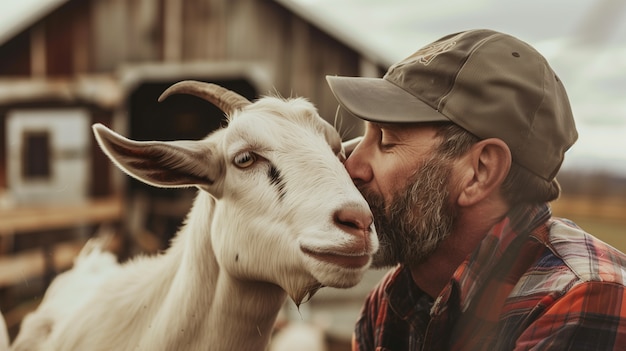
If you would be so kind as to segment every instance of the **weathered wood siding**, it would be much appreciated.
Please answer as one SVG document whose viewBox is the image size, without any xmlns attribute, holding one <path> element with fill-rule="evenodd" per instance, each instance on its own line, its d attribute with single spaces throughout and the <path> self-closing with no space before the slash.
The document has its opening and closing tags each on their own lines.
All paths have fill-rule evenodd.
<svg viewBox="0 0 626 351">
<path fill-rule="evenodd" d="M 0 76 L 70 76 L 78 74 L 115 72 L 123 64 L 154 62 L 199 62 L 250 61 L 258 64 L 265 69 L 276 91 L 284 96 L 305 96 L 317 105 L 322 115 L 330 120 L 334 118 L 337 105 L 325 82 L 325 75 L 358 75 L 361 57 L 355 52 L 275 2 L 270 0 L 71 0 L 26 31 L 0 47 Z"/>
</svg>

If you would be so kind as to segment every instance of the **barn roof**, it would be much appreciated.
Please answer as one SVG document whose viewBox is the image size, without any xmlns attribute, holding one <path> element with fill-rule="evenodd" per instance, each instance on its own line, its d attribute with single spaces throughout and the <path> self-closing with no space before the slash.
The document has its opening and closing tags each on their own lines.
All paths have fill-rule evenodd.
<svg viewBox="0 0 626 351">
<path fill-rule="evenodd" d="M 17 1 L 2 1 L 0 4 L 0 45 L 1 45 L 48 14 L 53 10 L 69 0 L 19 0 Z"/>
</svg>

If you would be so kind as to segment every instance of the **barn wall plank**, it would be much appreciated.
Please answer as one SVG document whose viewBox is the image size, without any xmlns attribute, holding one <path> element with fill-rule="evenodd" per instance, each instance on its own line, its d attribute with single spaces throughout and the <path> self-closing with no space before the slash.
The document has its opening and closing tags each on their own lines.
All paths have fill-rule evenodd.
<svg viewBox="0 0 626 351">
<path fill-rule="evenodd" d="M 129 32 L 127 28 L 126 18 L 128 1 L 124 0 L 100 0 L 96 1 L 92 1 L 92 31 L 93 35 L 92 48 L 94 60 L 94 66 L 93 68 L 95 72 L 110 72 L 115 70 L 119 65 L 127 60 L 128 54 L 127 49 L 128 43 L 127 36 Z"/>
</svg>

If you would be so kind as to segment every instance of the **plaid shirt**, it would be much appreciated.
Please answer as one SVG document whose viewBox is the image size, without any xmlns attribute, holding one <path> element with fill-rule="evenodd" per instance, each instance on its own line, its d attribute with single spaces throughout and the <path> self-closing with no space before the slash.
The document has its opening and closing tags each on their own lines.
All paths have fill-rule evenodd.
<svg viewBox="0 0 626 351">
<path fill-rule="evenodd" d="M 353 350 L 601 350 L 626 350 L 626 297 L 625 280 L 626 255 L 586 233 L 568 220 L 552 218 L 547 204 L 538 207 L 513 210 L 508 217 L 493 227 L 476 250 L 458 267 L 449 283 L 434 301 L 414 284 L 408 269 L 400 266 L 390 272 L 369 295 L 365 303 L 353 337 Z"/>
</svg>

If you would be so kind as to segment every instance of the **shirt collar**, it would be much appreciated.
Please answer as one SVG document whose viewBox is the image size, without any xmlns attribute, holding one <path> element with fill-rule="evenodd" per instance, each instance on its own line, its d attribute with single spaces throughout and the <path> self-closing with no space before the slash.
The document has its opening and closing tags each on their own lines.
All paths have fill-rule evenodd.
<svg viewBox="0 0 626 351">
<path fill-rule="evenodd" d="M 401 318 L 410 322 L 418 311 L 423 311 L 426 306 L 426 311 L 430 310 L 430 306 L 432 305 L 433 299 L 421 290 L 413 281 L 410 270 L 405 265 L 399 265 L 391 278 L 390 283 L 385 290 L 389 303 L 391 309 Z"/>
</svg>

